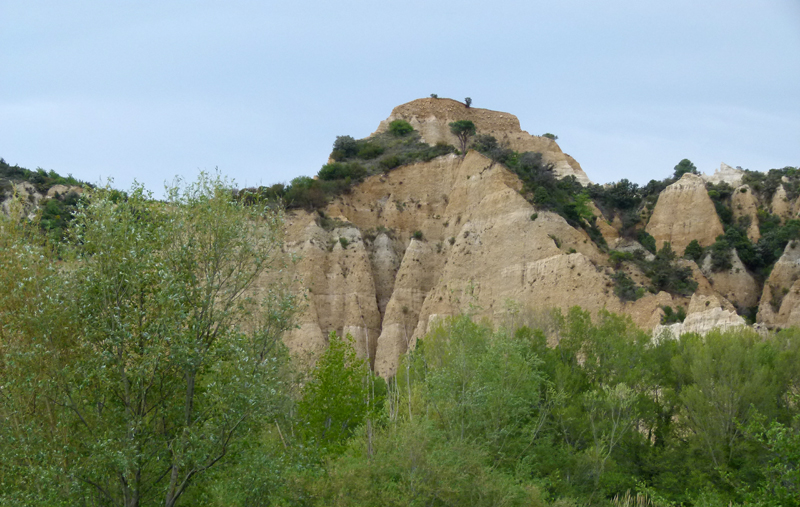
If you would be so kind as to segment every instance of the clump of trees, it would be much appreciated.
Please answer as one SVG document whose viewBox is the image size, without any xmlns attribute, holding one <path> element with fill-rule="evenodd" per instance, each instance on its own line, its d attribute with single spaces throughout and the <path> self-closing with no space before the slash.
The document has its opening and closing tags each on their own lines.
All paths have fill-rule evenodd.
<svg viewBox="0 0 800 507">
<path fill-rule="evenodd" d="M 64 242 L 56 249 L 21 216 L 18 202 L 10 217 L 0 217 L 0 373 L 0 439 L 7 444 L 0 447 L 0 503 L 11 505 L 177 505 L 208 473 L 242 448 L 242 443 L 279 413 L 284 403 L 285 355 L 279 336 L 289 325 L 295 302 L 277 277 L 268 291 L 253 291 L 253 282 L 281 268 L 281 215 L 277 211 L 235 203 L 224 180 L 203 175 L 196 183 L 170 189 L 165 203 L 157 202 L 139 185 L 123 196 L 108 188 L 95 190 L 79 205 Z"/>
<path fill-rule="evenodd" d="M 434 329 L 402 361 L 397 376 L 389 380 L 381 416 L 372 419 L 371 433 L 365 420 L 319 468 L 298 467 L 296 456 L 284 470 L 278 498 L 302 498 L 306 505 L 506 505 L 575 505 L 608 506 L 631 490 L 652 505 L 794 505 L 800 486 L 795 468 L 800 440 L 798 410 L 793 394 L 800 381 L 800 334 L 791 329 L 766 340 L 746 329 L 654 341 L 628 319 L 603 312 L 593 321 L 588 313 L 576 309 L 531 318 L 515 313 L 507 326 L 496 330 L 473 322 L 467 315 L 453 318 Z M 360 385 L 355 379 L 342 384 Z"/>
</svg>

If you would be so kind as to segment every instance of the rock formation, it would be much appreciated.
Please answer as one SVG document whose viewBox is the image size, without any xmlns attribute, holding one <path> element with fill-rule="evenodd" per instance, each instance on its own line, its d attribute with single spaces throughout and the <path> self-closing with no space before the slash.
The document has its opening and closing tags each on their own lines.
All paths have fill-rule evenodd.
<svg viewBox="0 0 800 507">
<path fill-rule="evenodd" d="M 759 305 L 757 320 L 769 328 L 800 325 L 800 283 L 800 241 L 790 241 L 786 247 L 783 254 L 773 268 L 764 286 Z"/>
<path fill-rule="evenodd" d="M 741 183 L 745 172 L 741 169 L 732 167 L 724 163 L 721 163 L 720 168 L 715 171 L 712 175 L 703 175 L 702 177 L 704 181 L 714 184 L 726 183 L 734 187 L 738 187 Z"/>
<path fill-rule="evenodd" d="M 755 279 L 746 269 L 734 249 L 731 253 L 732 266 L 729 270 L 714 272 L 711 268 L 711 255 L 706 256 L 703 261 L 702 272 L 711 283 L 714 290 L 738 307 L 743 309 L 753 307 L 758 304 L 760 293 L 759 286 Z"/>
<path fill-rule="evenodd" d="M 691 298 L 685 322 L 668 325 L 657 325 L 652 332 L 655 337 L 663 336 L 665 332 L 676 338 L 685 333 L 696 333 L 703 334 L 715 329 L 723 330 L 747 325 L 745 320 L 737 314 L 734 307 L 725 299 L 715 295 L 702 295 L 697 293 Z"/>
<path fill-rule="evenodd" d="M 658 248 L 662 247 L 664 242 L 670 242 L 674 251 L 680 255 L 691 241 L 696 239 L 701 246 L 708 246 L 714 243 L 716 237 L 724 232 L 713 203 L 707 192 L 703 179 L 699 176 L 689 173 L 685 173 L 680 180 L 670 185 L 660 194 L 652 215 L 645 230 L 654 237 Z"/>
<path fill-rule="evenodd" d="M 381 123 L 375 133 L 386 131 L 391 121 L 402 119 L 407 121 L 420 132 L 424 141 L 430 144 L 441 142 L 458 146 L 457 138 L 450 132 L 449 123 L 461 120 L 471 120 L 476 126 L 478 134 L 488 134 L 494 136 L 501 143 L 518 152 L 534 151 L 542 153 L 544 162 L 553 165 L 555 173 L 562 177 L 571 175 L 584 185 L 591 183 L 587 175 L 575 159 L 563 153 L 556 142 L 546 137 L 534 136 L 521 129 L 519 119 L 513 114 L 477 108 L 468 108 L 463 104 L 452 99 L 423 98 L 396 107 L 388 118 Z"/>
<path fill-rule="evenodd" d="M 464 312 L 495 322 L 506 320 L 512 307 L 539 311 L 580 306 L 594 313 L 604 310 L 627 314 L 640 327 L 678 334 L 745 325 L 744 319 L 736 313 L 759 305 L 758 320 L 771 327 L 800 324 L 800 248 L 788 248 L 763 289 L 733 251 L 733 268 L 723 272 L 712 272 L 708 254 L 699 267 L 694 261 L 678 260 L 678 265 L 690 268 L 698 287 L 690 298 L 650 292 L 632 302 L 623 302 L 615 293 L 614 273 L 606 247 L 599 247 L 583 229 L 571 226 L 561 215 L 534 207 L 521 193 L 522 183 L 513 172 L 472 150 L 461 156 L 451 154 L 368 177 L 349 192 L 334 199 L 320 214 L 294 210 L 287 215 L 287 250 L 302 257 L 295 269 L 309 296 L 296 328 L 285 341 L 296 354 L 316 354 L 324 348 L 330 331 L 353 335 L 359 355 L 369 358 L 376 372 L 385 377 L 395 374 L 402 356 L 441 319 Z M 728 200 L 735 221 L 749 217 L 748 238 L 758 241 L 758 208 L 769 204 L 786 216 L 781 205 L 795 213 L 781 185 L 771 203 L 762 203 L 751 187 L 741 184 L 744 171 L 723 164 L 711 177 L 688 173 L 661 192 L 650 215 L 645 205 L 638 209 L 646 231 L 654 237 L 659 248 L 668 241 L 679 256 L 693 239 L 707 247 L 724 231 L 705 182 L 731 184 L 736 189 Z M 448 99 L 421 99 L 396 107 L 375 133 L 384 132 L 395 118 L 408 121 L 427 143 L 457 144 L 449 129 L 450 121 L 473 120 L 479 133 L 494 135 L 501 143 L 519 152 L 541 152 L 558 177 L 573 176 L 583 183 L 590 182 L 579 165 L 550 139 L 527 134 L 512 114 L 472 108 Z M 588 204 L 599 231 L 609 248 L 631 253 L 645 250 L 623 227 L 619 215 L 609 221 L 594 203 Z M 650 278 L 637 264 L 628 262 L 620 268 L 638 287 L 650 287 Z M 685 322 L 668 326 L 659 325 L 666 306 L 688 308 Z M 645 251 L 644 258 L 652 260 L 654 255 Z"/>
<path fill-rule="evenodd" d="M 747 229 L 748 238 L 753 242 L 757 242 L 761 235 L 758 226 L 758 218 L 757 214 L 758 206 L 758 202 L 751 189 L 748 185 L 741 185 L 735 189 L 731 198 L 732 204 L 732 209 L 734 220 L 738 223 L 743 217 L 747 217 L 750 223 Z"/>
</svg>

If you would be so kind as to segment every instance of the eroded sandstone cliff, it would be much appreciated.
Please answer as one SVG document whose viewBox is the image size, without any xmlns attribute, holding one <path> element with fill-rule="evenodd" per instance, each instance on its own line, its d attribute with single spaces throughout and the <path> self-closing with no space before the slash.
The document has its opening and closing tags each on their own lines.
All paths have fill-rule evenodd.
<svg viewBox="0 0 800 507">
<path fill-rule="evenodd" d="M 627 262 L 620 266 L 609 261 L 611 249 L 638 255 L 650 263 L 654 257 L 637 242 L 620 214 L 605 216 L 597 204 L 588 203 L 598 239 L 556 213 L 536 207 L 517 175 L 474 150 L 460 156 L 451 154 L 370 176 L 317 212 L 295 210 L 288 213 L 287 250 L 300 256 L 295 272 L 308 296 L 296 328 L 285 339 L 294 353 L 315 355 L 325 348 L 330 331 L 353 336 L 358 353 L 369 360 L 378 374 L 387 377 L 396 373 L 400 359 L 440 319 L 463 312 L 500 323 L 513 308 L 548 309 L 580 306 L 594 313 L 603 310 L 627 314 L 642 328 L 660 331 L 704 333 L 714 328 L 746 325 L 740 315 L 759 305 L 758 321 L 770 327 L 800 324 L 800 248 L 788 247 L 766 284 L 743 264 L 733 249 L 730 269 L 715 271 L 707 251 L 699 263 L 682 259 L 674 260 L 676 268 L 688 268 L 696 287 L 690 297 L 654 291 L 647 265 Z M 691 240 L 709 248 L 725 231 L 705 182 L 727 188 L 731 218 L 754 243 L 760 238 L 759 211 L 767 208 L 785 221 L 800 212 L 781 186 L 766 202 L 745 181 L 745 171 L 724 165 L 710 177 L 687 173 L 660 192 L 653 208 L 643 205 L 636 213 L 645 220 L 638 225 L 655 238 L 658 249 L 667 241 L 680 257 Z M 448 127 L 451 121 L 472 120 L 480 134 L 488 134 L 516 152 L 539 152 L 558 178 L 573 176 L 584 185 L 591 183 L 579 164 L 561 150 L 553 139 L 527 134 L 512 114 L 473 108 L 449 99 L 421 99 L 396 107 L 375 133 L 384 132 L 395 118 L 408 121 L 427 143 L 458 144 Z M 635 298 L 623 298 L 614 290 L 620 271 L 640 288 Z M 685 308 L 687 316 L 682 323 L 662 327 L 663 307 Z"/>
</svg>

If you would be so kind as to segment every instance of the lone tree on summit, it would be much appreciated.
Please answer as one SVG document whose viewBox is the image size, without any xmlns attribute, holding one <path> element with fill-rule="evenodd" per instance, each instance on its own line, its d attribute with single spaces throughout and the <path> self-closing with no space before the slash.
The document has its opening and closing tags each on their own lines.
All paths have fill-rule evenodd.
<svg viewBox="0 0 800 507">
<path fill-rule="evenodd" d="M 450 131 L 459 139 L 462 156 L 466 155 L 466 149 L 469 138 L 476 134 L 476 128 L 473 122 L 468 120 L 461 120 L 449 123 Z"/>
</svg>

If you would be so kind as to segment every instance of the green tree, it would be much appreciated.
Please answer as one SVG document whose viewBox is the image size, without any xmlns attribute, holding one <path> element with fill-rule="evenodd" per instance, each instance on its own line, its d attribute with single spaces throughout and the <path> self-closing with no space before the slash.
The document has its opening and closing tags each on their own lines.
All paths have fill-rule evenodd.
<svg viewBox="0 0 800 507">
<path fill-rule="evenodd" d="M 337 136 L 333 146 L 333 156 L 334 160 L 339 160 L 356 156 L 359 149 L 357 141 L 351 136 L 346 135 L 344 136 Z"/>
<path fill-rule="evenodd" d="M 466 108 L 470 108 L 471 107 L 472 99 L 469 97 L 467 97 L 466 96 L 465 101 Z"/>
<path fill-rule="evenodd" d="M 743 446 L 745 429 L 756 412 L 774 417 L 778 388 L 775 381 L 773 361 L 769 352 L 770 345 L 762 340 L 755 332 L 748 330 L 733 330 L 727 332 L 713 331 L 707 334 L 704 339 L 697 335 L 685 335 L 680 339 L 683 349 L 681 355 L 673 359 L 673 366 L 678 373 L 680 381 L 685 384 L 680 393 L 680 400 L 686 415 L 687 425 L 695 434 L 701 446 L 716 467 L 725 467 L 730 465 Z"/>
<path fill-rule="evenodd" d="M 304 387 L 302 398 L 298 405 L 298 417 L 303 425 L 301 431 L 306 440 L 317 445 L 323 453 L 339 453 L 343 451 L 348 440 L 360 425 L 364 424 L 368 418 L 375 418 L 380 411 L 385 387 L 381 387 L 382 380 L 376 379 L 370 371 L 366 361 L 357 357 L 351 336 L 347 335 L 344 339 L 331 332 L 327 349 L 317 360 L 309 381 Z M 378 382 L 377 397 L 374 387 Z"/>
<path fill-rule="evenodd" d="M 276 283 L 258 295 L 252 285 L 280 266 L 282 225 L 281 215 L 268 209 L 237 204 L 225 182 L 202 175 L 197 183 L 168 189 L 167 203 L 155 202 L 143 188 L 135 186 L 125 199 L 113 199 L 113 190 L 103 189 L 91 193 L 70 227 L 69 269 L 56 268 L 56 258 L 48 259 L 44 277 L 32 282 L 46 286 L 45 294 L 29 294 L 27 308 L 7 326 L 16 346 L 2 349 L 4 384 L 21 397 L 0 397 L 0 416 L 14 415 L 16 424 L 2 430 L 10 441 L 26 441 L 22 448 L 0 450 L 0 476 L 18 464 L 33 464 L 39 478 L 3 494 L 33 504 L 96 504 L 135 507 L 142 505 L 176 505 L 198 479 L 232 452 L 254 426 L 275 415 L 281 382 L 283 350 L 278 336 L 289 326 L 294 300 Z"/>
<path fill-rule="evenodd" d="M 450 123 L 450 132 L 458 138 L 459 146 L 461 146 L 461 154 L 466 156 L 467 150 L 467 143 L 469 142 L 469 138 L 475 135 L 475 124 L 468 120 L 460 120 Z"/>
<path fill-rule="evenodd" d="M 688 173 L 695 174 L 699 174 L 698 170 L 690 160 L 686 159 L 682 159 L 674 168 L 674 179 L 680 179 L 684 174 Z"/>
</svg>

